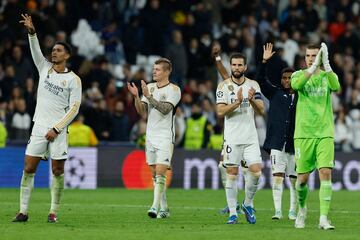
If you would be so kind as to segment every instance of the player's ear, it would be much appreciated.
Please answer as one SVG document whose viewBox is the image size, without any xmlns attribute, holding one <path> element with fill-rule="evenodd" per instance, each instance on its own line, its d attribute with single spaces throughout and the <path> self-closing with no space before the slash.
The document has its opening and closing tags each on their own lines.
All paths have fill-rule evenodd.
<svg viewBox="0 0 360 240">
<path fill-rule="evenodd" d="M 70 57 L 70 54 L 68 53 L 65 54 L 65 58 L 66 62 Z"/>
</svg>

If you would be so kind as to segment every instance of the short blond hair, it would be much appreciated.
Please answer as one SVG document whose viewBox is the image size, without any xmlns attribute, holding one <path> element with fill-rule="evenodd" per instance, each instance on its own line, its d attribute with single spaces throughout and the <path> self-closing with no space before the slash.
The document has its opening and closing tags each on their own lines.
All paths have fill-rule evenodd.
<svg viewBox="0 0 360 240">
<path fill-rule="evenodd" d="M 168 70 L 170 73 L 172 70 L 172 64 L 170 60 L 166 58 L 159 58 L 159 59 L 155 61 L 155 65 L 156 64 L 162 65 L 164 70 Z"/>
</svg>

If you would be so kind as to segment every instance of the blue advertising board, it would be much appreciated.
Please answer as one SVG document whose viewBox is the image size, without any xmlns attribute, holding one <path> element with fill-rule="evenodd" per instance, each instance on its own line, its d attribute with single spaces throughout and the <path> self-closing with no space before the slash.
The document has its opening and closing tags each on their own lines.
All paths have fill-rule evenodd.
<svg viewBox="0 0 360 240">
<path fill-rule="evenodd" d="M 24 159 L 25 147 L 8 147 L 0 149 L 0 187 L 6 187 L 10 188 L 15 187 L 19 187 L 21 179 L 24 166 Z M 49 187 L 49 165 L 48 161 L 41 161 L 37 169 L 35 177 L 35 187 Z"/>
</svg>

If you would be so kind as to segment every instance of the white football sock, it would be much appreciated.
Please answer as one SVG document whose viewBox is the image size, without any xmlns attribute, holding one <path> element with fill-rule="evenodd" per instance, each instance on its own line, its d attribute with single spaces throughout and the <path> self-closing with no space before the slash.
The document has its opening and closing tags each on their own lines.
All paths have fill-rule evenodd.
<svg viewBox="0 0 360 240">
<path fill-rule="evenodd" d="M 51 193 L 51 204 L 50 213 L 56 214 L 58 210 L 60 205 L 60 201 L 62 197 L 64 188 L 64 174 L 62 174 L 59 176 L 52 175 L 53 179 L 52 178 Z"/>
<path fill-rule="evenodd" d="M 232 215 L 237 215 L 236 207 L 237 203 L 238 188 L 237 185 L 237 175 L 233 175 L 227 174 L 225 189 L 226 193 L 227 202 L 230 213 L 230 217 Z"/>
<path fill-rule="evenodd" d="M 21 178 L 20 195 L 20 213 L 27 214 L 28 212 L 28 208 L 31 195 L 31 192 L 34 186 L 34 177 L 35 173 L 27 173 L 24 171 L 23 170 L 22 180 Z"/>
<path fill-rule="evenodd" d="M 274 203 L 275 211 L 280 211 L 281 213 L 282 207 L 281 209 L 282 203 L 283 185 L 284 178 L 279 176 L 273 176 L 272 179 L 272 189 L 273 199 Z"/>
</svg>

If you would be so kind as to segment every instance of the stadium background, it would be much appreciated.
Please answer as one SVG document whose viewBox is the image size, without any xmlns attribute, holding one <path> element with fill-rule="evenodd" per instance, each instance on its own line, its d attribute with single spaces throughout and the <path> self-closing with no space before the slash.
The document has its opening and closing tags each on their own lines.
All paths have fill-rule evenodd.
<svg viewBox="0 0 360 240">
<path fill-rule="evenodd" d="M 335 1 L 267 0 L 248 1 L 244 0 L 201 0 L 188 1 L 128 0 L 106 1 L 84 0 L 72 1 L 60 0 L 56 1 L 48 0 L 34 1 L 9 0 L 0 2 L 0 123 L 8 130 L 7 147 L 0 150 L 0 187 L 18 187 L 23 163 L 24 147 L 28 138 L 36 101 L 37 72 L 30 55 L 25 29 L 18 23 L 21 13 L 27 12 L 31 14 L 45 55 L 49 56 L 51 48 L 56 41 L 66 40 L 74 46 L 74 52 L 70 68 L 80 75 L 83 83 L 83 101 L 81 111 L 85 118 L 85 123 L 92 127 L 101 143 L 95 148 L 71 149 L 71 157 L 67 165 L 67 187 L 84 188 L 107 187 L 123 187 L 138 188 L 149 187 L 149 174 L 144 162 L 141 144 L 145 121 L 137 116 L 132 98 L 124 86 L 129 80 L 138 83 L 142 78 L 150 82 L 152 62 L 159 56 L 166 56 L 172 60 L 174 69 L 171 80 L 183 88 L 183 96 L 176 115 L 177 133 L 174 168 L 171 178 L 173 187 L 186 188 L 220 188 L 220 182 L 216 164 L 220 152 L 214 150 L 186 151 L 182 146 L 186 129 L 186 119 L 190 117 L 193 103 L 200 103 L 211 127 L 210 134 L 216 134 L 222 126 L 214 111 L 214 94 L 219 78 L 214 67 L 211 55 L 211 43 L 218 42 L 222 45 L 222 60 L 228 66 L 229 55 L 235 51 L 244 52 L 248 59 L 248 77 L 255 78 L 257 65 L 261 62 L 263 44 L 271 40 L 276 46 L 276 54 L 269 63 L 269 73 L 275 84 L 279 84 L 281 67 L 290 66 L 298 69 L 304 67 L 304 48 L 310 42 L 319 43 L 324 40 L 329 46 L 331 65 L 339 77 L 342 88 L 341 92 L 333 95 L 337 168 L 334 173 L 335 189 L 360 190 L 360 74 L 359 49 L 360 31 L 359 2 L 348 0 Z M 41 163 L 35 186 L 49 187 L 49 166 Z M 256 120 L 260 141 L 264 140 L 267 120 L 257 115 Z M 266 163 L 263 186 L 269 187 L 269 169 Z M 123 174 L 126 168 L 131 174 Z M 268 155 L 263 154 L 265 162 Z"/>
</svg>

